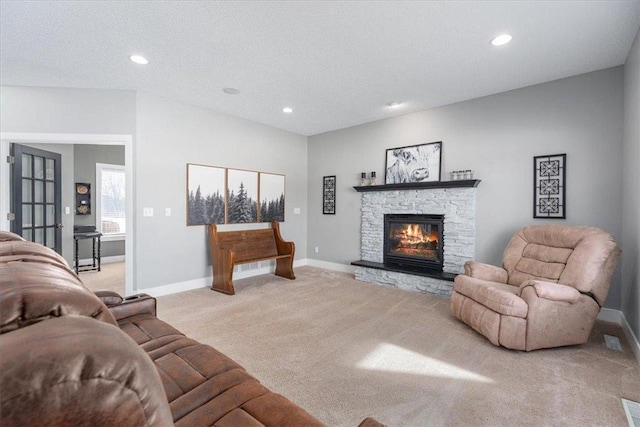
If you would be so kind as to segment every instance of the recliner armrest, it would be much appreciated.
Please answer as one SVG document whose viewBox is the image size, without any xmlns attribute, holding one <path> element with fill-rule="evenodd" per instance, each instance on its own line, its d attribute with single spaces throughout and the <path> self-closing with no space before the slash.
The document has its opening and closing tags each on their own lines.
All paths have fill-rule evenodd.
<svg viewBox="0 0 640 427">
<path fill-rule="evenodd" d="M 465 275 L 484 280 L 506 284 L 508 280 L 508 272 L 503 268 L 488 264 L 472 261 L 467 261 L 464 266 Z"/>
<path fill-rule="evenodd" d="M 573 287 L 561 284 L 536 280 L 529 280 L 520 285 L 521 293 L 521 297 L 526 301 L 527 299 L 525 289 L 530 288 L 534 290 L 537 297 L 553 301 L 572 303 L 572 304 L 577 302 L 582 294 L 579 291 Z"/>
<path fill-rule="evenodd" d="M 150 314 L 156 317 L 156 299 L 147 294 L 141 293 L 124 298 L 120 304 L 112 306 L 109 306 L 109 310 L 118 321 L 125 318 L 141 314 Z"/>
</svg>

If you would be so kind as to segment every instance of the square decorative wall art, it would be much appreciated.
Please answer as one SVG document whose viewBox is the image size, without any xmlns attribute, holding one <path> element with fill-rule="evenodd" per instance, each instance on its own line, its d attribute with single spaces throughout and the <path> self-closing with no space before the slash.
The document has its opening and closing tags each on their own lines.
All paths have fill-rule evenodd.
<svg viewBox="0 0 640 427">
<path fill-rule="evenodd" d="M 441 181 L 441 156 L 442 142 L 433 142 L 424 144 L 395 148 L 386 150 L 386 167 L 385 184 L 407 183 L 437 181 Z"/>
<path fill-rule="evenodd" d="M 534 156 L 534 218 L 548 218 L 565 219 L 566 215 L 566 154 L 556 154 L 556 155 Z"/>
<path fill-rule="evenodd" d="M 323 179 L 323 214 L 331 214 L 335 215 L 336 195 L 336 176 L 324 176 Z"/>
</svg>

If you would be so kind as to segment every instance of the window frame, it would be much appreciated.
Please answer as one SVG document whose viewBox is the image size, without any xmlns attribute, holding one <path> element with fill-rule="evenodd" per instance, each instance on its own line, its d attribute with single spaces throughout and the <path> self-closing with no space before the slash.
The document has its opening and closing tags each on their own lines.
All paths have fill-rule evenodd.
<svg viewBox="0 0 640 427">
<path fill-rule="evenodd" d="M 96 183 L 94 192 L 95 196 L 95 214 L 96 230 L 102 233 L 101 241 L 121 241 L 126 239 L 126 232 L 122 233 L 114 233 L 104 234 L 102 231 L 102 204 L 101 200 L 102 196 L 102 171 L 105 169 L 111 169 L 120 170 L 125 176 L 125 192 L 126 190 L 126 169 L 125 165 L 110 164 L 104 163 L 95 163 L 96 169 L 95 179 Z M 126 222 L 126 213 L 125 215 L 125 220 Z M 125 230 L 127 228 L 125 223 Z M 126 199 L 126 192 L 125 197 Z"/>
</svg>

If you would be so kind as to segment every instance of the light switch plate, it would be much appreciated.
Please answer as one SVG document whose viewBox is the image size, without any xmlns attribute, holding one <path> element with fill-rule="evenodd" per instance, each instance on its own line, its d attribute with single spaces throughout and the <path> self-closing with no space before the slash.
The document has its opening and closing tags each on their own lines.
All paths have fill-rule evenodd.
<svg viewBox="0 0 640 427">
<path fill-rule="evenodd" d="M 153 208 L 151 207 L 146 207 L 144 208 L 143 209 L 143 217 L 153 217 L 154 213 Z"/>
</svg>

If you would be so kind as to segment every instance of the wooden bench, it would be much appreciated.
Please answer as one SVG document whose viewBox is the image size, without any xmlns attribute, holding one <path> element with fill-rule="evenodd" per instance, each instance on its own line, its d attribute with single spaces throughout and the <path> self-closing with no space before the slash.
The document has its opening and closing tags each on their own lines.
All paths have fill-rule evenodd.
<svg viewBox="0 0 640 427">
<path fill-rule="evenodd" d="M 272 259 L 276 259 L 276 266 L 275 275 L 295 280 L 293 269 L 293 262 L 295 250 L 295 244 L 283 240 L 280 234 L 278 221 L 272 221 L 270 229 L 264 229 L 218 232 L 215 224 L 208 224 L 208 228 L 213 276 L 212 290 L 231 295 L 235 294 L 232 278 L 234 266 L 238 264 L 257 262 Z"/>
</svg>

